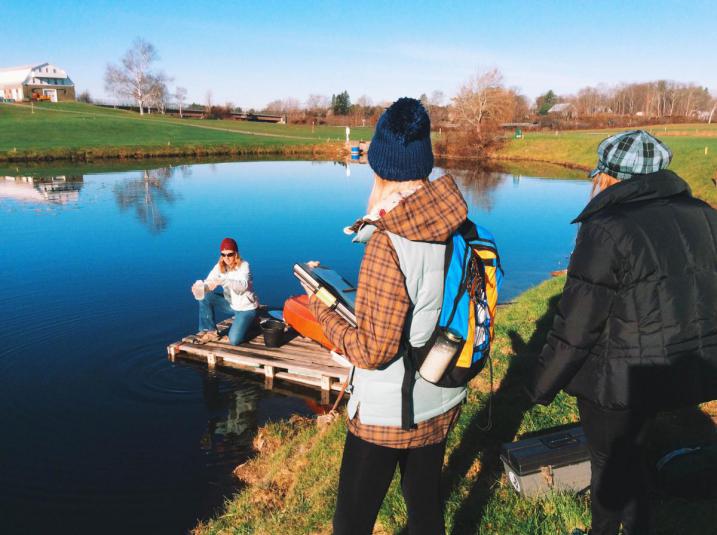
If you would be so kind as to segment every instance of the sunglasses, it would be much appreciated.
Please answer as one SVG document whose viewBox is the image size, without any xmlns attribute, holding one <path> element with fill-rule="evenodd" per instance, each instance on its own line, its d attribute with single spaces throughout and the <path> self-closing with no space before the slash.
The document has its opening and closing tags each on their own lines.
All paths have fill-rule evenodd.
<svg viewBox="0 0 717 535">
<path fill-rule="evenodd" d="M 236 256 L 236 252 L 231 252 L 227 253 L 220 253 L 222 257 L 231 257 Z"/>
</svg>

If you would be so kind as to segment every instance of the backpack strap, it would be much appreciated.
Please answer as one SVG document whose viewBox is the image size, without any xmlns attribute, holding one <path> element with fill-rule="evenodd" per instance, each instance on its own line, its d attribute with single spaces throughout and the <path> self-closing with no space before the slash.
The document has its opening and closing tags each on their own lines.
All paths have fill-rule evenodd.
<svg viewBox="0 0 717 535">
<path fill-rule="evenodd" d="M 404 430 L 409 430 L 416 427 L 414 420 L 413 391 L 416 381 L 415 377 L 417 370 L 416 364 L 412 354 L 412 349 L 410 343 L 404 343 L 402 339 L 402 345 L 404 370 L 404 374 L 401 391 L 402 397 L 401 420 L 401 428 Z"/>
<path fill-rule="evenodd" d="M 469 245 L 473 242 L 480 240 L 490 243 L 493 243 L 493 246 L 488 248 L 495 251 L 496 259 L 487 259 L 481 258 L 481 260 L 484 264 L 497 268 L 504 276 L 504 271 L 502 267 L 500 254 L 499 254 L 492 238 L 481 238 L 476 224 L 469 219 L 466 219 L 457 230 L 464 238 Z"/>
<path fill-rule="evenodd" d="M 401 391 L 402 397 L 402 429 L 409 430 L 416 427 L 414 420 L 413 391 L 416 380 L 416 374 L 431 347 L 435 341 L 436 333 L 435 328 L 434 331 L 429 339 L 423 347 L 419 348 L 414 348 L 406 338 L 404 333 L 402 336 L 399 352 L 403 352 L 404 374 Z M 447 268 L 451 260 L 453 252 L 453 241 L 451 236 L 445 243 L 444 266 L 444 276 L 443 281 L 444 285 L 447 272 Z M 458 300 L 457 298 L 451 317 L 452 319 Z M 437 321 L 440 322 L 440 315 Z"/>
<path fill-rule="evenodd" d="M 459 228 L 455 231 L 461 234 L 467 243 L 479 239 L 479 235 L 475 223 L 469 219 L 467 219 L 458 227 Z"/>
</svg>

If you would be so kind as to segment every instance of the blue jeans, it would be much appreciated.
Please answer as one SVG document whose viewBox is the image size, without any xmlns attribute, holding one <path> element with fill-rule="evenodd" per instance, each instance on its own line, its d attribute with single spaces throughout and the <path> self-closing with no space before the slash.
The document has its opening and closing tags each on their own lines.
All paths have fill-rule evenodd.
<svg viewBox="0 0 717 535">
<path fill-rule="evenodd" d="M 252 323 L 256 317 L 256 310 L 238 311 L 233 310 L 228 301 L 222 293 L 212 292 L 208 292 L 203 300 L 199 301 L 199 331 L 208 331 L 216 329 L 216 319 L 217 315 L 224 317 L 233 315 L 234 319 L 228 334 L 229 341 L 233 346 L 245 341 L 247 332 Z"/>
</svg>

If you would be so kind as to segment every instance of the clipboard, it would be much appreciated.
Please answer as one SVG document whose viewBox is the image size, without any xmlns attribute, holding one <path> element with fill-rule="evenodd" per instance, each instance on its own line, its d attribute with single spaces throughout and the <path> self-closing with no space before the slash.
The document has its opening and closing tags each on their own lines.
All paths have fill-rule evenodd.
<svg viewBox="0 0 717 535">
<path fill-rule="evenodd" d="M 293 265 L 293 273 L 300 281 L 312 290 L 318 299 L 328 307 L 336 312 L 353 327 L 357 326 L 355 314 L 355 304 L 356 288 L 335 271 L 324 266 L 312 267 L 304 263 L 299 263 Z"/>
</svg>

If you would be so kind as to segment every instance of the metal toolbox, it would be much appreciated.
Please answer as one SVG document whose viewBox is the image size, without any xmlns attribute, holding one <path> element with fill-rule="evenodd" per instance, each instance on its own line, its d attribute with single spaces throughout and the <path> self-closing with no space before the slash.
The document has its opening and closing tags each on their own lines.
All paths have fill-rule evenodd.
<svg viewBox="0 0 717 535">
<path fill-rule="evenodd" d="M 585 435 L 580 424 L 548 429 L 515 442 L 503 444 L 500 456 L 510 483 L 517 492 L 524 496 L 538 496 L 551 490 L 572 491 L 579 492 L 589 487 L 591 474 L 589 456 Z"/>
</svg>

